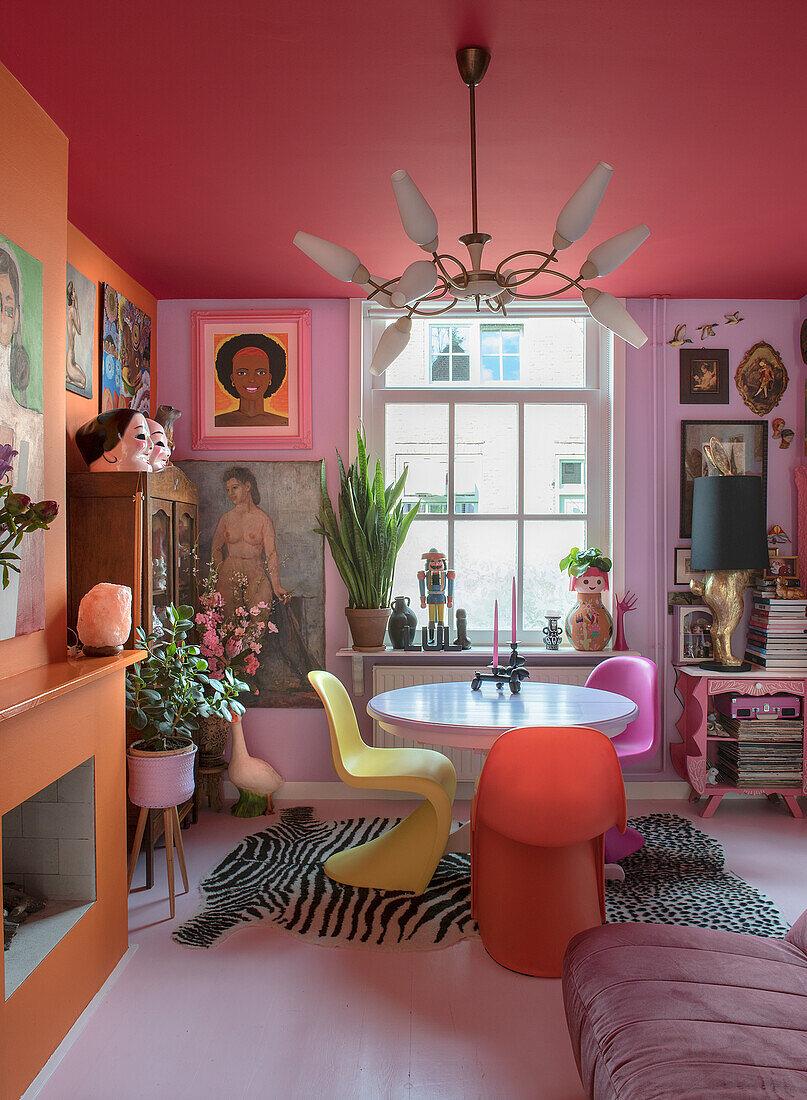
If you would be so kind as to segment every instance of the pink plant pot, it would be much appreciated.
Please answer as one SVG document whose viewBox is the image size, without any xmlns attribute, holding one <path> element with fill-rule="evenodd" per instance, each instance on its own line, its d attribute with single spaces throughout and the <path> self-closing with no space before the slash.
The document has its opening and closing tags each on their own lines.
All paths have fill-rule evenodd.
<svg viewBox="0 0 807 1100">
<path fill-rule="evenodd" d="M 197 746 L 189 739 L 187 747 L 170 751 L 152 752 L 139 749 L 136 743 L 128 748 L 129 781 L 128 790 L 131 803 L 141 807 L 163 809 L 181 804 L 190 798 L 195 788 L 194 763 Z"/>
</svg>

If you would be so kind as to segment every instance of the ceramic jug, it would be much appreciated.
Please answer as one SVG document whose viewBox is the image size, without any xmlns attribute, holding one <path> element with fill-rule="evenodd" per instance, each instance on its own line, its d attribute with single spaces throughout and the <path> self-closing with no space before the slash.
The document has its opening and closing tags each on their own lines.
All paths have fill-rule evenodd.
<svg viewBox="0 0 807 1100">
<path fill-rule="evenodd" d="M 388 631 L 393 649 L 399 650 L 404 648 L 404 628 L 408 626 L 411 631 L 410 636 L 410 642 L 414 639 L 418 621 L 415 612 L 411 609 L 409 597 L 401 596 L 395 596 L 391 605 L 392 611 L 388 624 Z"/>
</svg>

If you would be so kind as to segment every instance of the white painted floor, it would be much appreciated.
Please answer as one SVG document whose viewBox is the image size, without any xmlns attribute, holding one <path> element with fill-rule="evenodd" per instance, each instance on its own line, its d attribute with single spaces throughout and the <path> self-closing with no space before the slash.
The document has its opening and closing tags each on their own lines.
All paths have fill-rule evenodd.
<svg viewBox="0 0 807 1100">
<path fill-rule="evenodd" d="M 170 929 L 198 908 L 197 881 L 245 834 L 261 829 L 269 819 L 242 820 L 205 811 L 196 827 L 184 833 L 192 893 L 177 900 L 176 922 L 169 922 L 165 872 L 160 851 L 155 888 L 130 895 L 131 941 L 140 947 L 39 1095 L 46 1100 L 224 1100 L 231 1098 L 298 1098 L 308 1100 L 460 1100 L 579 1100 L 582 1094 L 565 1026 L 560 982 L 518 976 L 494 964 L 479 942 L 466 942 L 442 951 L 395 955 L 318 947 L 269 926 L 249 927 L 210 951 L 191 951 L 172 943 Z M 713 820 L 699 821 L 696 808 L 685 802 L 634 802 L 630 814 L 669 811 L 693 818 L 725 847 L 728 867 L 774 899 L 791 923 L 807 905 L 807 821 L 791 819 L 783 808 L 759 799 L 725 799 Z M 338 817 L 401 812 L 407 804 L 343 801 L 318 804 L 321 816 Z"/>
</svg>

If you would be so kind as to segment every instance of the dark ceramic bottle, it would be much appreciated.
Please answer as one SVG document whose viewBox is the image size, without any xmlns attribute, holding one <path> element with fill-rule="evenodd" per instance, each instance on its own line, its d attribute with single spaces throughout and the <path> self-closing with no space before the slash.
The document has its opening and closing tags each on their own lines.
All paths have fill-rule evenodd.
<svg viewBox="0 0 807 1100">
<path fill-rule="evenodd" d="M 411 643 L 414 639 L 418 621 L 415 612 L 411 609 L 409 597 L 401 596 L 394 596 L 392 606 L 392 613 L 388 622 L 388 631 L 393 649 L 399 650 L 404 648 L 404 629 L 409 626 L 410 630 L 409 639 Z"/>
</svg>

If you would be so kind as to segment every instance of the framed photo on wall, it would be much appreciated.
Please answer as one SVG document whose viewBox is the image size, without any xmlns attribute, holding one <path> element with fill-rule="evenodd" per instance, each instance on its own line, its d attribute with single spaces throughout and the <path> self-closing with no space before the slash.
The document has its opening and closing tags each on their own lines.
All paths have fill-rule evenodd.
<svg viewBox="0 0 807 1100">
<path fill-rule="evenodd" d="M 310 352 L 311 310 L 192 311 L 192 449 L 303 449 L 311 447 L 311 365 Z"/>
<path fill-rule="evenodd" d="M 767 494 L 767 466 L 768 420 L 686 420 L 681 423 L 680 485 L 680 513 L 679 534 L 681 538 L 691 538 L 693 486 L 695 478 L 716 474 L 702 449 L 713 436 L 719 440 L 727 454 L 734 474 L 761 476 L 764 502 Z"/>
<path fill-rule="evenodd" d="M 728 349 L 692 349 L 682 348 L 679 353 L 680 389 L 680 404 L 729 404 L 729 356 Z"/>
<path fill-rule="evenodd" d="M 798 556 L 786 556 L 776 555 L 769 558 L 769 568 L 765 571 L 764 576 L 767 579 L 787 579 L 797 581 L 799 573 Z"/>
<path fill-rule="evenodd" d="M 710 631 L 713 619 L 712 611 L 705 605 L 676 606 L 677 628 L 676 664 L 690 664 L 713 659 L 713 649 Z"/>
<path fill-rule="evenodd" d="M 679 585 L 689 585 L 690 580 L 695 579 L 701 579 L 704 575 L 703 571 L 692 571 L 690 566 L 691 554 L 691 547 L 676 547 L 674 551 L 674 584 Z"/>
</svg>

